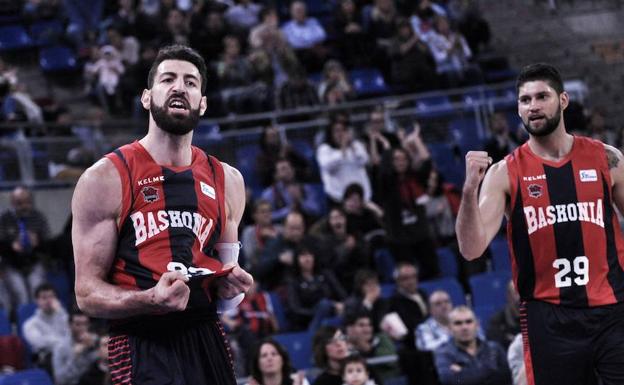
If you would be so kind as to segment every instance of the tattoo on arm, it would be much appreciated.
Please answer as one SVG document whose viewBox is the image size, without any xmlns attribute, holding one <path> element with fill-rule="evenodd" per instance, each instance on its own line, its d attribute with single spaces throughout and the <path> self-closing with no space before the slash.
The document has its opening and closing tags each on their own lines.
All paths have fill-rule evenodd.
<svg viewBox="0 0 624 385">
<path fill-rule="evenodd" d="M 606 148 L 606 154 L 607 156 L 609 170 L 617 167 L 619 163 L 620 160 L 617 152 L 609 148 Z"/>
</svg>

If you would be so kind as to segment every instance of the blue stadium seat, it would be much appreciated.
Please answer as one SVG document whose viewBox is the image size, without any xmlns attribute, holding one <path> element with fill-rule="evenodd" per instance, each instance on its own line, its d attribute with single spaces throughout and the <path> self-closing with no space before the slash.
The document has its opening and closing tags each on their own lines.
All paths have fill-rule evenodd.
<svg viewBox="0 0 624 385">
<path fill-rule="evenodd" d="M 461 118 L 452 120 L 449 124 L 449 130 L 453 135 L 456 142 L 459 145 L 462 155 L 471 150 L 482 150 L 484 143 L 482 138 L 483 134 L 482 132 L 480 135 L 476 120 L 473 118 Z"/>
<path fill-rule="evenodd" d="M 0 308 L 0 336 L 6 335 L 10 335 L 12 333 L 11 328 L 10 322 L 8 316 L 8 315 L 5 310 L 5 309 Z"/>
<path fill-rule="evenodd" d="M 462 101 L 465 105 L 465 109 L 472 110 L 473 106 L 478 106 L 483 104 L 487 101 L 482 87 L 478 87 L 465 91 L 462 95 Z"/>
<path fill-rule="evenodd" d="M 482 330 L 486 330 L 488 325 L 491 318 L 496 312 L 495 306 L 490 305 L 483 305 L 479 306 L 474 306 L 473 310 L 476 316 L 480 323 Z"/>
<path fill-rule="evenodd" d="M 5 377 L 0 378 L 0 385 L 53 385 L 53 383 L 49 376 L 44 370 L 40 369 L 29 369 L 12 374 Z"/>
<path fill-rule="evenodd" d="M 276 292 L 268 292 L 273 312 L 276 318 L 278 323 L 278 327 L 280 331 L 285 331 L 289 330 L 289 324 L 288 320 L 286 316 L 285 309 L 279 296 Z"/>
<path fill-rule="evenodd" d="M 379 273 L 381 282 L 394 282 L 394 276 L 395 264 L 394 257 L 388 249 L 377 249 L 374 253 L 374 260 L 377 272 Z"/>
<path fill-rule="evenodd" d="M 506 304 L 506 288 L 510 278 L 510 274 L 503 272 L 489 272 L 470 276 L 469 281 L 472 293 L 473 306 L 480 306 L 491 305 L 497 310 L 501 309 Z"/>
<path fill-rule="evenodd" d="M 388 94 L 389 90 L 380 71 L 376 69 L 355 69 L 349 72 L 350 78 L 354 88 L 358 96 L 363 97 L 377 95 L 383 95 Z"/>
<path fill-rule="evenodd" d="M 449 278 L 443 278 L 421 282 L 419 286 L 428 296 L 436 290 L 443 290 L 447 292 L 450 296 L 452 300 L 454 306 L 466 304 L 465 294 L 463 289 L 459 282 L 454 278 L 447 277 Z"/>
<path fill-rule="evenodd" d="M 383 283 L 379 286 L 381 286 L 381 297 L 384 298 L 390 298 L 394 293 L 396 289 L 396 284 L 394 283 Z"/>
<path fill-rule="evenodd" d="M 314 184 L 310 184 L 310 186 L 314 192 L 315 198 L 318 200 L 321 212 L 321 215 L 325 215 L 328 211 L 326 194 L 322 183 L 312 183 Z"/>
<path fill-rule="evenodd" d="M 408 380 L 406 376 L 399 376 L 401 377 L 396 377 L 384 380 L 384 385 L 408 385 Z"/>
<path fill-rule="evenodd" d="M 40 66 L 43 71 L 48 73 L 52 72 L 73 71 L 77 70 L 79 67 L 77 59 L 72 49 L 66 46 L 59 45 L 57 46 L 52 46 L 40 49 L 40 61 L 39 59 Z"/>
<path fill-rule="evenodd" d="M 458 275 L 457 257 L 455 253 L 451 249 L 447 247 L 441 247 L 436 250 L 438 257 L 439 264 L 441 275 L 444 277 L 457 277 Z"/>
<path fill-rule="evenodd" d="M 39 46 L 45 46 L 54 44 L 58 42 L 63 35 L 64 29 L 62 22 L 59 20 L 53 19 L 55 20 L 48 20 L 38 21 L 33 23 L 30 28 L 30 34 L 34 43 Z"/>
<path fill-rule="evenodd" d="M 451 143 L 441 142 L 434 142 L 426 144 L 430 152 L 432 158 L 437 170 L 444 176 L 445 180 L 459 186 L 463 184 L 465 166 L 464 165 L 464 161 L 462 157 L 455 154 L 455 149 Z"/>
<path fill-rule="evenodd" d="M 35 303 L 28 303 L 19 306 L 17 310 L 17 326 L 18 334 L 21 338 L 23 335 L 23 330 L 22 332 L 23 323 L 35 313 L 37 306 Z"/>
<path fill-rule="evenodd" d="M 62 304 L 68 309 L 72 305 L 70 297 L 71 291 L 69 280 L 65 271 L 51 271 L 47 273 L 47 280 L 55 289 L 57 293 L 59 299 Z"/>
<path fill-rule="evenodd" d="M 511 271 L 511 267 L 509 251 L 507 241 L 503 236 L 498 236 L 493 239 L 490 245 L 490 249 L 492 256 L 493 270 L 499 272 L 505 272 L 510 275 Z"/>
<path fill-rule="evenodd" d="M 321 322 L 321 326 L 333 326 L 339 328 L 343 327 L 343 318 L 340 316 L 333 316 L 335 317 L 324 318 Z"/>
<path fill-rule="evenodd" d="M 236 151 L 236 166 L 243 176 L 245 181 L 245 185 L 252 190 L 254 199 L 257 199 L 260 195 L 262 191 L 260 184 L 260 182 L 257 177 L 256 160 L 260 150 L 259 145 L 255 144 L 248 144 L 238 147 Z"/>
<path fill-rule="evenodd" d="M 31 38 L 28 34 L 26 30 L 20 25 L 12 25 L 8 26 L 0 27 L 0 51 L 3 52 L 30 48 L 33 46 L 33 42 Z"/>
<path fill-rule="evenodd" d="M 312 358 L 312 334 L 307 331 L 302 332 L 285 333 L 273 335 L 272 338 L 283 346 L 289 354 L 292 365 L 296 370 L 312 368 L 314 365 Z"/>
<path fill-rule="evenodd" d="M 447 116 L 452 113 L 454 109 L 448 96 L 444 95 L 440 95 L 438 96 L 433 96 L 421 97 L 416 100 L 416 116 L 426 118 L 431 118 Z"/>
</svg>

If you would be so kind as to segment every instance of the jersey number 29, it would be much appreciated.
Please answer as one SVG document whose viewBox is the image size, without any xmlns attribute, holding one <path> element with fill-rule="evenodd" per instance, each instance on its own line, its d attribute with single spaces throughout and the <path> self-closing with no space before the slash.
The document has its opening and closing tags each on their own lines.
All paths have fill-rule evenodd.
<svg viewBox="0 0 624 385">
<path fill-rule="evenodd" d="M 589 259 L 585 256 L 578 256 L 571 261 L 567 259 L 561 258 L 554 260 L 553 267 L 559 270 L 555 275 L 555 285 L 557 288 L 566 287 L 571 287 L 573 283 L 579 286 L 585 286 L 589 281 Z M 568 274 L 573 270 L 576 276 L 573 280 Z"/>
</svg>

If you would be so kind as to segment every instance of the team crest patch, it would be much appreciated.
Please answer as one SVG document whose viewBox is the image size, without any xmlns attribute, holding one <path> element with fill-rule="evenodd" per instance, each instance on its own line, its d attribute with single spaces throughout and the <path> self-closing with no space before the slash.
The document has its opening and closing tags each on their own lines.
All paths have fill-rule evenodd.
<svg viewBox="0 0 624 385">
<path fill-rule="evenodd" d="M 145 186 L 141 191 L 142 195 L 143 193 L 144 201 L 147 203 L 151 203 L 159 199 L 159 193 L 158 189 L 152 186 Z"/>
<path fill-rule="evenodd" d="M 542 186 L 538 184 L 530 184 L 528 187 L 529 196 L 533 198 L 539 198 L 541 195 L 542 197 Z"/>
</svg>

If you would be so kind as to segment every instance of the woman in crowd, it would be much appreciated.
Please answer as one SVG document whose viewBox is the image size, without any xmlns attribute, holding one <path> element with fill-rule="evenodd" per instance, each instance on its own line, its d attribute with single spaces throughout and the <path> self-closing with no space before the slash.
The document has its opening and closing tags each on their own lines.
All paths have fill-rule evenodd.
<svg viewBox="0 0 624 385">
<path fill-rule="evenodd" d="M 349 350 L 346 337 L 341 330 L 333 326 L 325 326 L 318 329 L 313 339 L 313 355 L 316 366 L 322 370 L 321 374 L 315 379 L 313 385 L 342 385 L 341 365 L 343 360 L 349 356 Z"/>
<path fill-rule="evenodd" d="M 307 241 L 302 243 L 295 253 L 295 272 L 288 286 L 288 310 L 291 321 L 291 325 L 296 331 L 305 329 L 316 330 L 324 318 L 342 314 L 343 308 L 343 301 L 346 297 L 346 292 L 331 270 L 322 270 L 320 265 L 317 261 L 317 254 L 316 249 L 311 242 Z"/>
<path fill-rule="evenodd" d="M 282 346 L 273 340 L 266 339 L 257 345 L 254 353 L 250 371 L 250 380 L 247 385 L 309 385 L 302 370 L 296 373 L 291 373 L 293 372 L 288 354 Z"/>
</svg>

